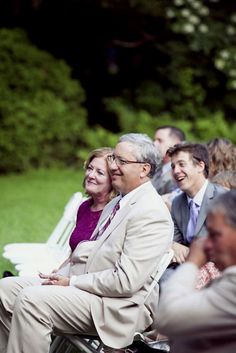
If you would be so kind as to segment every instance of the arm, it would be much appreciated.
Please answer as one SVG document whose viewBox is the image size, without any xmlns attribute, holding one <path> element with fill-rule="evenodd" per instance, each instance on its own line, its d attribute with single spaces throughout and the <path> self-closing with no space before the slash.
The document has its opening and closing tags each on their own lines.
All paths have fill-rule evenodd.
<svg viewBox="0 0 236 353">
<path fill-rule="evenodd" d="M 99 252 L 97 260 L 104 256 L 104 250 L 106 250 L 105 257 L 117 257 L 117 260 L 107 269 L 97 272 L 93 272 L 78 276 L 75 285 L 79 288 L 101 296 L 114 297 L 130 297 L 146 284 L 158 261 L 171 242 L 173 228 L 171 219 L 165 206 L 165 214 L 161 210 L 162 216 L 157 216 L 157 208 L 149 208 L 145 211 L 137 208 L 133 210 L 133 214 L 126 220 L 120 228 L 115 230 L 113 234 L 106 241 L 110 242 L 111 248 L 105 241 Z M 119 251 L 120 255 L 112 254 L 113 251 Z"/>
<path fill-rule="evenodd" d="M 235 280 L 231 284 L 226 277 L 222 277 L 220 281 L 215 281 L 210 286 L 198 291 L 195 288 L 199 268 L 207 261 L 203 248 L 204 239 L 200 239 L 191 245 L 190 253 L 185 264 L 181 265 L 172 276 L 169 281 L 165 283 L 161 289 L 161 296 L 159 305 L 158 318 L 160 332 L 170 336 L 184 335 L 196 333 L 199 335 L 222 327 L 222 325 L 231 325 L 235 327 L 235 316 L 229 314 L 229 305 L 232 306 L 232 297 L 236 305 Z"/>
</svg>

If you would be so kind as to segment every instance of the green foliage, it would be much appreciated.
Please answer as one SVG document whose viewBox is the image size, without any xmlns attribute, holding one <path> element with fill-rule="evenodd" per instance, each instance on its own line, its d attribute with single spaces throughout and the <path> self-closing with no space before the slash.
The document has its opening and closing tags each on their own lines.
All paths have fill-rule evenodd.
<svg viewBox="0 0 236 353">
<path fill-rule="evenodd" d="M 135 41 L 122 40 L 125 48 L 129 42 L 130 48 L 134 46 L 141 57 L 145 58 L 144 52 L 149 51 L 153 56 L 153 62 L 148 59 L 154 67 L 149 69 L 148 76 L 124 89 L 121 97 L 110 98 L 105 101 L 108 110 L 117 114 L 121 130 L 147 132 L 151 137 L 158 125 L 171 124 L 183 128 L 189 140 L 206 141 L 213 137 L 220 136 L 229 138 L 235 142 L 235 126 L 236 102 L 235 98 L 236 80 L 236 7 L 234 2 L 219 0 L 174 0 L 170 2 L 159 0 L 148 2 L 144 0 L 136 0 L 125 2 L 121 0 L 114 2 L 107 0 L 106 3 L 112 6 L 126 8 L 128 12 L 133 5 L 133 22 L 137 27 Z M 143 14 L 140 20 L 139 9 Z M 142 52 L 142 46 L 147 50 Z"/>
<path fill-rule="evenodd" d="M 54 164 L 71 164 L 76 158 L 76 148 L 83 140 L 83 131 L 86 127 L 86 112 L 81 105 L 85 98 L 83 89 L 78 82 L 72 79 L 70 70 L 64 61 L 55 59 L 49 54 L 36 48 L 31 44 L 22 30 L 18 29 L 0 29 L 0 74 L 1 78 L 0 85 L 0 172 L 25 170 L 33 166 L 46 166 Z"/>
<path fill-rule="evenodd" d="M 173 125 L 180 128 L 185 132 L 187 141 L 206 142 L 216 137 L 224 137 L 229 139 L 236 143 L 236 123 L 229 123 L 224 117 L 222 112 L 218 112 L 212 113 L 208 112 L 207 115 L 200 115 L 194 120 L 181 119 L 181 118 L 176 119 L 175 116 L 169 113 L 161 113 L 157 116 L 153 116 L 146 111 L 142 110 L 136 110 L 128 105 L 120 99 L 111 99 L 106 102 L 109 109 L 117 114 L 121 131 L 125 133 L 134 132 L 147 133 L 152 139 L 156 129 L 163 125 Z"/>
<path fill-rule="evenodd" d="M 44 169 L 35 170 L 20 174 L 0 175 L 0 182 L 1 195 L 0 202 L 0 254 L 2 254 L 3 246 L 8 243 L 15 242 L 45 242 L 61 217 L 65 206 L 71 196 L 78 191 L 83 191 L 82 184 L 84 173 L 83 169 L 78 170 L 66 168 L 60 169 L 51 168 L 46 170 Z M 13 270 L 9 262 L 0 257 L 0 275 L 5 269 Z"/>
<path fill-rule="evenodd" d="M 87 159 L 88 152 L 96 148 L 105 147 L 115 147 L 116 144 L 118 139 L 118 135 L 111 132 L 107 130 L 100 126 L 96 126 L 92 129 L 88 129 L 84 131 L 84 140 L 86 141 L 86 145 L 84 147 L 80 147 L 77 152 L 78 159 L 83 160 Z"/>
</svg>

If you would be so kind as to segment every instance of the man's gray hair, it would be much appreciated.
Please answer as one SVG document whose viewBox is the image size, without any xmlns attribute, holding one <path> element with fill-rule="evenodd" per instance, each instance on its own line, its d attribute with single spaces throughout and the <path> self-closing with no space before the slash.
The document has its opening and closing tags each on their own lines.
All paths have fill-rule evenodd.
<svg viewBox="0 0 236 353">
<path fill-rule="evenodd" d="M 236 190 L 231 190 L 229 191 L 224 193 L 215 198 L 214 201 L 209 208 L 208 213 L 210 214 L 214 214 L 218 212 L 223 214 L 225 217 L 225 222 L 232 227 L 236 229 Z"/>
<path fill-rule="evenodd" d="M 123 135 L 119 138 L 118 143 L 123 142 L 128 142 L 134 145 L 134 149 L 133 152 L 138 161 L 143 162 L 150 164 L 151 168 L 148 177 L 152 178 L 154 175 L 158 167 L 161 163 L 162 158 L 160 153 L 149 136 L 145 134 L 137 133 L 129 133 L 124 135 Z"/>
</svg>

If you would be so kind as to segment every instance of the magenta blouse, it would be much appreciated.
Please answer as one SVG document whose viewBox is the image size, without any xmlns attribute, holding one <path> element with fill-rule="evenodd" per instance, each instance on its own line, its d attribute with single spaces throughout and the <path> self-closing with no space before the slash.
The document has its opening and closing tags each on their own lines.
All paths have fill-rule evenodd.
<svg viewBox="0 0 236 353">
<path fill-rule="evenodd" d="M 72 251 L 75 249 L 79 242 L 89 239 L 95 228 L 102 212 L 102 210 L 98 211 L 91 211 L 90 207 L 92 204 L 92 199 L 87 199 L 89 200 L 84 201 L 80 206 L 77 213 L 76 225 L 70 237 L 69 243 Z"/>
</svg>

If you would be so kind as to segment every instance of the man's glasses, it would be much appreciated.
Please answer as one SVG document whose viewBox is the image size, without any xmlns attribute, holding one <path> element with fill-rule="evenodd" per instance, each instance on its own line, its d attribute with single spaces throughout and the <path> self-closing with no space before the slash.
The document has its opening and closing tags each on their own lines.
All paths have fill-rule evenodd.
<svg viewBox="0 0 236 353">
<path fill-rule="evenodd" d="M 116 166 L 120 166 L 128 164 L 145 164 L 148 162 L 133 161 L 124 159 L 114 155 L 113 153 L 112 155 L 108 155 L 106 158 L 108 163 L 111 164 L 114 162 L 118 165 Z"/>
</svg>

